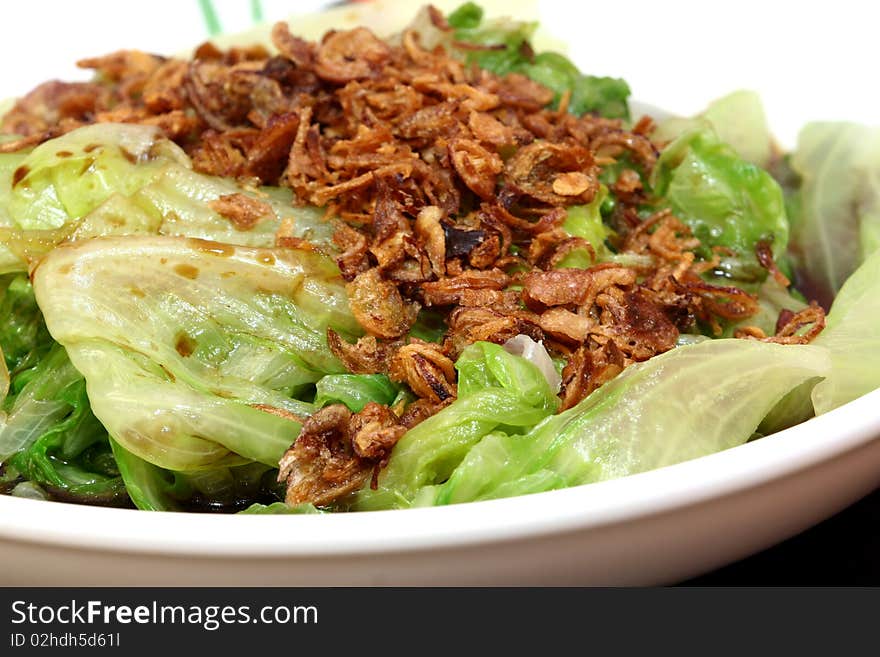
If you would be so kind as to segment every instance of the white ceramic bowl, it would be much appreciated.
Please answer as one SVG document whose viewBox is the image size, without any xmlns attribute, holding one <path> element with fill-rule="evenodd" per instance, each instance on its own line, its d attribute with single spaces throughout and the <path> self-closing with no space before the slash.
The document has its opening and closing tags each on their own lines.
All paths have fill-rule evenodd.
<svg viewBox="0 0 880 657">
<path fill-rule="evenodd" d="M 0 551 L 4 584 L 281 585 L 492 585 L 656 584 L 672 582 L 696 575 L 776 543 L 845 507 L 880 484 L 880 390 L 787 431 L 714 455 L 622 479 L 524 497 L 446 507 L 317 516 L 225 516 L 129 511 L 0 497 Z"/>
<path fill-rule="evenodd" d="M 268 585 L 647 584 L 673 582 L 715 568 L 781 541 L 843 508 L 880 485 L 880 390 L 787 431 L 711 456 L 614 481 L 524 497 L 440 508 L 318 516 L 219 516 L 136 512 L 0 497 L 0 584 L 107 585 L 264 584 Z M 864 7 L 855 4 L 829 15 L 818 5 L 798 7 L 797 21 L 782 44 L 771 42 L 792 10 L 746 0 L 722 19 L 697 2 L 627 3 L 627 42 L 628 48 L 590 12 L 577 13 L 568 2 L 541 3 L 542 21 L 573 44 L 572 55 L 589 71 L 627 77 L 639 97 L 679 112 L 695 112 L 715 96 L 746 85 L 763 94 L 771 122 L 784 143 L 792 145 L 798 127 L 808 119 L 839 118 L 872 121 L 877 92 L 858 82 L 858 61 L 871 61 L 870 40 L 854 34 L 875 24 Z M 110 44 L 108 34 L 119 35 L 124 28 L 108 31 L 102 22 L 94 39 L 58 40 L 54 58 L 37 61 L 34 83 L 51 74 L 52 61 L 69 60 L 127 44 Z M 167 29 L 151 37 L 145 25 L 136 35 L 140 43 L 184 44 L 202 39 L 201 34 L 185 41 L 166 20 Z M 0 42 L 0 62 L 29 45 L 27 30 L 14 30 Z M 30 11 L 37 26 L 41 2 L 16 9 L 25 25 Z M 103 3 L 109 13 L 120 3 Z M 853 22 L 853 11 L 865 17 Z"/>
</svg>

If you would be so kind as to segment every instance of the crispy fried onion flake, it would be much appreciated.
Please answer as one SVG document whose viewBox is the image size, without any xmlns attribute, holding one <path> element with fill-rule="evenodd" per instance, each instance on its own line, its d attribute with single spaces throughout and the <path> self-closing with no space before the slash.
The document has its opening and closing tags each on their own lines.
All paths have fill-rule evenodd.
<svg viewBox="0 0 880 657">
<path fill-rule="evenodd" d="M 287 484 L 286 502 L 292 505 L 307 503 L 327 505 L 363 487 L 372 478 L 374 488 L 378 471 L 386 462 L 392 448 L 405 432 L 406 428 L 392 410 L 370 401 L 360 412 L 354 414 L 344 405 L 338 404 L 324 407 L 306 420 L 297 439 L 281 458 L 278 480 Z"/>
</svg>

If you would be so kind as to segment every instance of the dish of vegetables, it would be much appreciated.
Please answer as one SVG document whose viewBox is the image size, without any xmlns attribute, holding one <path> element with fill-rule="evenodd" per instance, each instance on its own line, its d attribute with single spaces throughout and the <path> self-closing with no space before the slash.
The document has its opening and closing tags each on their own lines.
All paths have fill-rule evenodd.
<svg viewBox="0 0 880 657">
<path fill-rule="evenodd" d="M 488 16 L 471 2 L 448 14 L 424 7 L 406 30 L 388 37 L 358 27 L 306 41 L 287 23 L 273 27 L 271 44 L 202 45 L 187 59 L 125 51 L 81 62 L 96 73 L 91 83 L 48 82 L 15 102 L 0 125 L 0 269 L 3 273 L 4 424 L 0 428 L 0 490 L 17 496 L 154 510 L 265 513 L 320 513 L 434 506 L 535 493 L 622 477 L 735 447 L 825 413 L 878 387 L 874 288 L 878 275 L 876 129 L 845 123 L 808 124 L 790 154 L 775 146 L 754 93 L 734 92 L 693 118 L 635 115 L 625 81 L 582 73 L 565 56 L 532 48 L 533 24 Z"/>
</svg>

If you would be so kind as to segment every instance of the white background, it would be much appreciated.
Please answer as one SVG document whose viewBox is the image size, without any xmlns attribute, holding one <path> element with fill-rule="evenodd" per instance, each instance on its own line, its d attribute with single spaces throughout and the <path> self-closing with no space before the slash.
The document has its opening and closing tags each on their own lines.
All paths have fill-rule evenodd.
<svg viewBox="0 0 880 657">
<path fill-rule="evenodd" d="M 845 119 L 880 125 L 880 84 L 877 70 L 880 13 L 870 0 L 796 3 L 743 0 L 732 2 L 698 2 L 694 0 L 571 2 L 551 0 L 540 2 L 543 23 L 549 31 L 569 43 L 569 53 L 585 72 L 627 78 L 637 99 L 684 114 L 697 112 L 709 101 L 736 88 L 752 88 L 762 93 L 771 125 L 783 143 L 792 146 L 799 127 L 809 120 Z M 4 4 L 6 16 L 0 43 L 0 96 L 22 94 L 41 80 L 85 78 L 88 74 L 73 67 L 75 59 L 123 48 L 136 48 L 173 55 L 205 39 L 207 32 L 196 0 L 90 0 L 42 2 L 21 0 Z M 250 3 L 245 0 L 214 0 L 224 29 L 237 30 L 250 26 Z M 311 11 L 325 3 L 318 0 L 261 0 L 267 21 Z M 407 2 L 415 11 L 421 2 Z"/>
</svg>

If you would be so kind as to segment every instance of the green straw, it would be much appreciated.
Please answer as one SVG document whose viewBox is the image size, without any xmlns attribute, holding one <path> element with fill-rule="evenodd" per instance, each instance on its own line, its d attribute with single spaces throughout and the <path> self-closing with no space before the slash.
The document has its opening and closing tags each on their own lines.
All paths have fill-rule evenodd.
<svg viewBox="0 0 880 657">
<path fill-rule="evenodd" d="M 263 10 L 261 4 L 261 0 L 251 0 L 250 4 L 251 8 L 251 15 L 253 23 L 258 23 L 263 21 Z"/>
<path fill-rule="evenodd" d="M 216 11 L 211 0 L 199 0 L 199 6 L 202 12 L 209 35 L 213 36 L 221 32 L 221 26 Z"/>
</svg>

